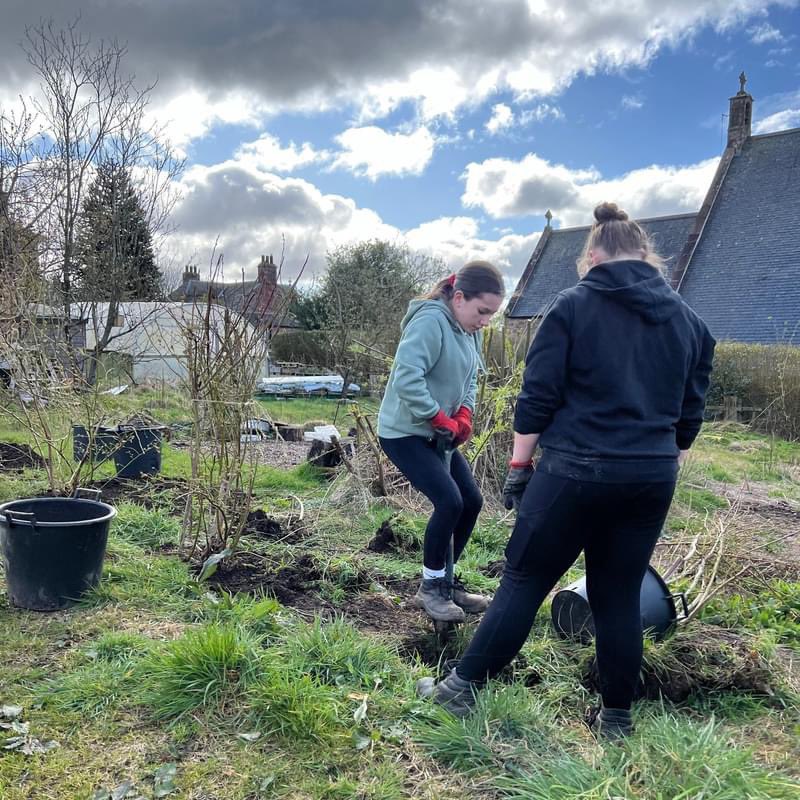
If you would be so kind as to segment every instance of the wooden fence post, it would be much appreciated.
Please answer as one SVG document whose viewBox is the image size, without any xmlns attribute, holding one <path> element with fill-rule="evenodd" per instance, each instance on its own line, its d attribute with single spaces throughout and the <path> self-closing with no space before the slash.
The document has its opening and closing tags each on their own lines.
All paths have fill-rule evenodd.
<svg viewBox="0 0 800 800">
<path fill-rule="evenodd" d="M 739 400 L 737 396 L 727 395 L 723 397 L 723 418 L 725 421 L 740 422 L 739 407 Z"/>
</svg>

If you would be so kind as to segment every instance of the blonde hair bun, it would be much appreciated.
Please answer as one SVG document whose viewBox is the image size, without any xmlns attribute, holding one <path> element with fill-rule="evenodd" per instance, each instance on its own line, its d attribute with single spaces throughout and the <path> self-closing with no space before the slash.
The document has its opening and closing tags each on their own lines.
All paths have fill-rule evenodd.
<svg viewBox="0 0 800 800">
<path fill-rule="evenodd" d="M 629 219 L 628 214 L 617 206 L 617 204 L 609 202 L 605 202 L 598 205 L 594 210 L 594 216 L 596 221 L 601 224 L 610 221 L 626 221 Z"/>
</svg>

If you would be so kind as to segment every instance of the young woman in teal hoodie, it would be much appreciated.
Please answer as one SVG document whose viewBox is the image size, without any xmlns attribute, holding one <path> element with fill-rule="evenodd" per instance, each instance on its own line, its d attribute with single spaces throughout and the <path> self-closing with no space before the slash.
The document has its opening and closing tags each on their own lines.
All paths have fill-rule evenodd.
<svg viewBox="0 0 800 800">
<path fill-rule="evenodd" d="M 479 613 L 487 608 L 490 598 L 467 592 L 459 580 L 448 586 L 445 574 L 445 559 L 452 535 L 456 562 L 470 537 L 482 505 L 482 497 L 464 457 L 456 448 L 471 437 L 481 345 L 481 332 L 502 304 L 505 290 L 501 273 L 486 261 L 472 261 L 457 273 L 439 282 L 429 294 L 411 302 L 401 326 L 403 331 L 378 417 L 378 432 L 383 450 L 414 487 L 429 499 L 435 508 L 425 532 L 422 580 L 414 601 L 434 619 L 442 621 L 463 621 L 466 612 Z M 453 449 L 448 463 L 437 448 L 436 437 L 451 437 Z"/>
</svg>

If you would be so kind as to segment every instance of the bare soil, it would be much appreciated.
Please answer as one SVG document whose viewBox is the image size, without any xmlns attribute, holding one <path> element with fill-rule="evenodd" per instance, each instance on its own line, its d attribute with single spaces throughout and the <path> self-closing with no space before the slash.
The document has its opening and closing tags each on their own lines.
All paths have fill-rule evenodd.
<svg viewBox="0 0 800 800">
<path fill-rule="evenodd" d="M 426 664 L 437 665 L 445 658 L 457 655 L 434 634 L 432 622 L 410 601 L 417 587 L 417 581 L 399 580 L 385 583 L 387 592 L 359 591 L 348 593 L 346 601 L 340 605 L 333 604 L 319 593 L 319 583 L 323 576 L 310 553 L 299 554 L 296 561 L 275 571 L 270 570 L 264 558 L 250 553 L 240 553 L 229 563 L 223 562 L 215 574 L 209 579 L 209 583 L 225 591 L 273 595 L 280 603 L 308 616 L 318 614 L 325 618 L 342 615 L 361 631 L 391 638 L 397 642 L 400 652 L 407 657 L 418 657 Z"/>
<path fill-rule="evenodd" d="M 372 540 L 368 543 L 367 548 L 371 551 L 379 553 L 394 552 L 415 552 L 419 550 L 419 544 L 415 541 L 408 541 L 397 535 L 391 525 L 391 520 L 386 520 L 381 523 Z"/>
<path fill-rule="evenodd" d="M 44 468 L 46 465 L 45 460 L 35 451 L 29 446 L 25 444 L 17 444 L 5 442 L 0 442 L 0 472 L 20 472 L 26 468 Z"/>
<path fill-rule="evenodd" d="M 188 483 L 180 478 L 166 478 L 158 476 L 154 476 L 137 480 L 130 480 L 118 478 L 92 481 L 86 487 L 101 490 L 101 501 L 116 505 L 121 502 L 135 502 L 151 510 L 164 508 L 167 497 L 167 509 L 172 513 L 178 515 L 183 514 L 186 495 L 188 491 Z"/>
</svg>

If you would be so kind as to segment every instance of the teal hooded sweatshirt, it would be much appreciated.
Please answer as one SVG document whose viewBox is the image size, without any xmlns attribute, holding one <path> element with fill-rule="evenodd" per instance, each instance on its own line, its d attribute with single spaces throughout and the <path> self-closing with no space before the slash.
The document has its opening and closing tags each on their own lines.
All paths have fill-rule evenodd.
<svg viewBox="0 0 800 800">
<path fill-rule="evenodd" d="M 470 334 L 461 327 L 444 301 L 423 299 L 412 301 L 401 324 L 402 334 L 378 416 L 378 434 L 384 438 L 397 438 L 414 435 L 430 437 L 433 431 L 430 420 L 440 409 L 450 417 L 462 405 L 474 410 L 478 370 L 481 363 L 481 333 Z"/>
</svg>

